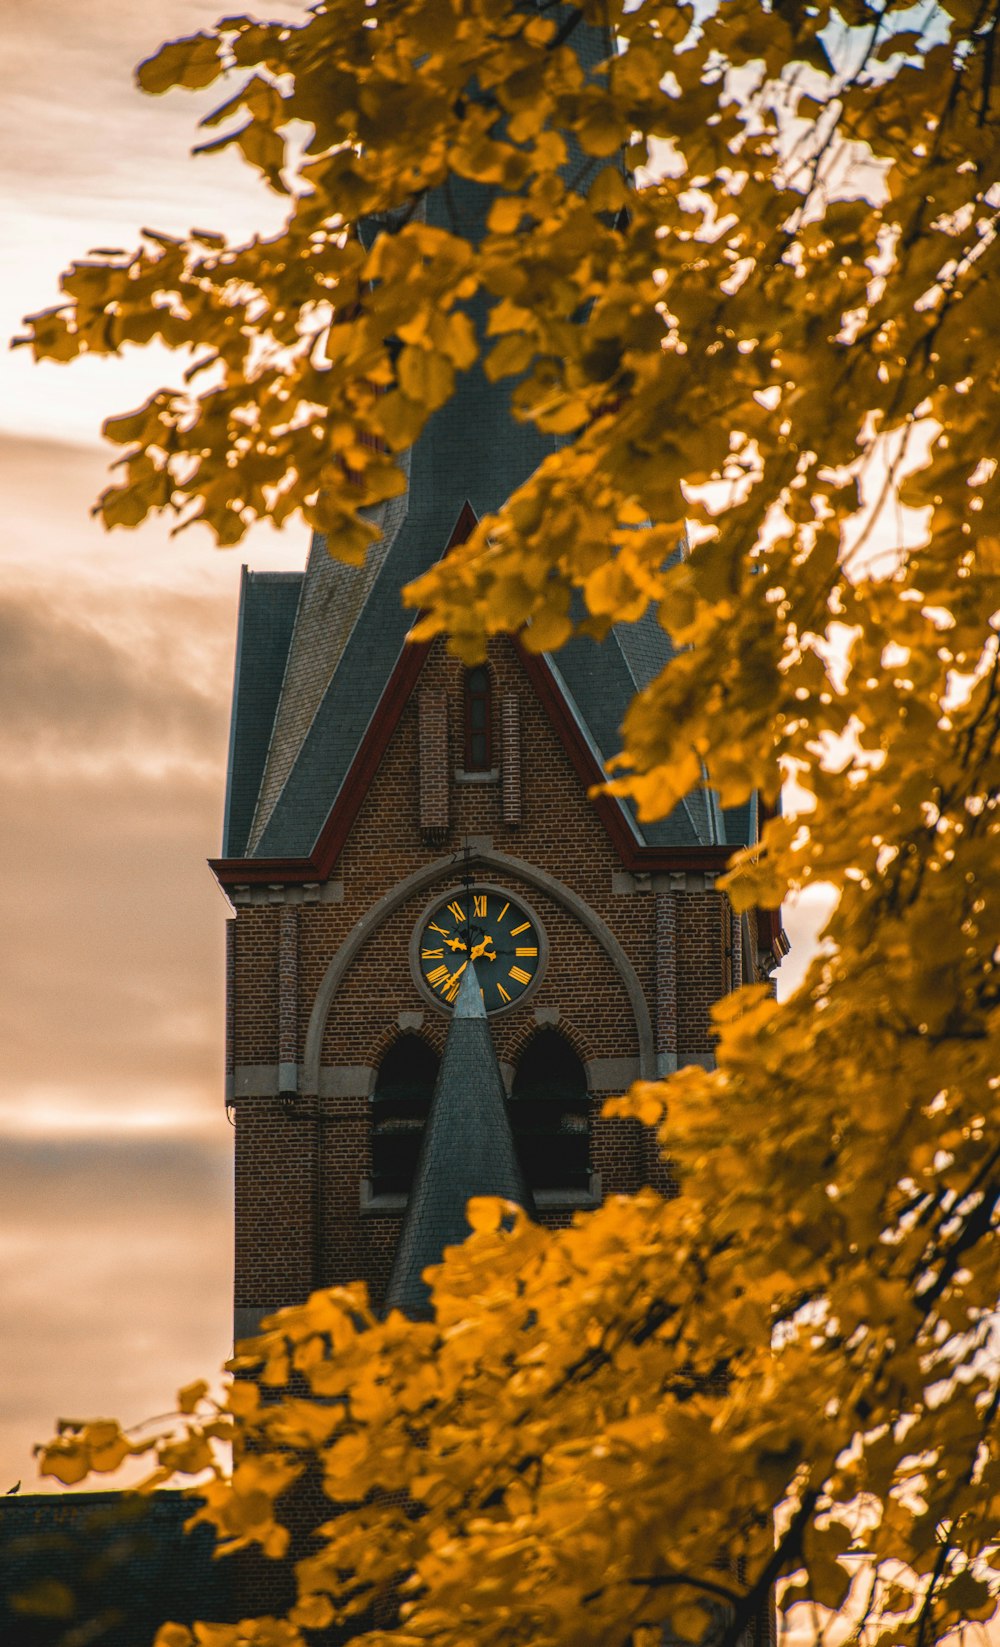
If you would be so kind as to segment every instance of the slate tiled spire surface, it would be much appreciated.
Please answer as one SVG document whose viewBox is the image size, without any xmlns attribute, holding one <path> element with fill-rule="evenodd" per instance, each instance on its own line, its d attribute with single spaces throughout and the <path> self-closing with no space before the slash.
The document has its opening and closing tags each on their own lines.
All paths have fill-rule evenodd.
<svg viewBox="0 0 1000 1647">
<path fill-rule="evenodd" d="M 533 1198 L 519 1162 L 507 1110 L 505 1091 L 474 966 L 470 961 L 462 979 L 438 1075 L 423 1144 L 390 1279 L 385 1306 L 387 1312 L 395 1307 L 415 1320 L 431 1317 L 430 1291 L 422 1276 L 426 1268 L 439 1262 L 446 1246 L 462 1243 L 471 1231 L 464 1212 L 470 1197 L 498 1196 L 514 1202 L 534 1216 Z"/>
</svg>

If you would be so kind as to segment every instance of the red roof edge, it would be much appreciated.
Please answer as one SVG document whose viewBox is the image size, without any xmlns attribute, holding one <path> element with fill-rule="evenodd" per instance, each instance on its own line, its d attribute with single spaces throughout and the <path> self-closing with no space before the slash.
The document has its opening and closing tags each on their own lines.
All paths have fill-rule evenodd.
<svg viewBox="0 0 1000 1647">
<path fill-rule="evenodd" d="M 697 870 L 720 873 L 724 870 L 734 849 L 730 846 L 689 846 L 651 847 L 636 839 L 628 813 L 618 797 L 604 793 L 590 796 L 591 802 L 625 868 L 638 872 Z M 555 728 L 577 774 L 588 790 L 607 782 L 607 775 L 594 753 L 543 655 L 528 651 L 521 640 L 514 636 L 513 643 L 523 665 Z"/>
<path fill-rule="evenodd" d="M 208 864 L 224 889 L 242 885 L 292 885 L 326 881 L 340 854 L 383 755 L 421 671 L 430 642 L 405 644 L 312 852 L 305 858 L 210 859 Z M 624 868 L 639 873 L 690 871 L 718 874 L 724 871 L 734 848 L 727 846 L 650 847 L 637 840 L 627 811 L 618 798 L 603 792 L 589 799 Z M 589 792 L 607 778 L 543 655 L 529 652 L 517 635 L 509 638 L 581 782 Z M 467 539 L 478 520 L 469 502 L 464 503 L 444 553 Z"/>
</svg>

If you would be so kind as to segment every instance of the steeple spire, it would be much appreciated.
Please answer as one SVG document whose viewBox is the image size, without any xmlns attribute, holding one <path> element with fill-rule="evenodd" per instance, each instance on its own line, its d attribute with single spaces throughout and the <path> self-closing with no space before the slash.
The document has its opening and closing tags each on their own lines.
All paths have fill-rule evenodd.
<svg viewBox="0 0 1000 1647">
<path fill-rule="evenodd" d="M 386 1312 L 396 1307 L 415 1320 L 430 1318 L 430 1292 L 422 1271 L 439 1262 L 446 1246 L 462 1243 L 471 1231 L 464 1210 L 471 1197 L 493 1195 L 512 1200 L 534 1216 L 534 1200 L 519 1163 L 507 1111 L 505 1091 L 473 962 L 469 960 L 462 978 L 438 1075 L 424 1139 L 386 1295 Z"/>
</svg>

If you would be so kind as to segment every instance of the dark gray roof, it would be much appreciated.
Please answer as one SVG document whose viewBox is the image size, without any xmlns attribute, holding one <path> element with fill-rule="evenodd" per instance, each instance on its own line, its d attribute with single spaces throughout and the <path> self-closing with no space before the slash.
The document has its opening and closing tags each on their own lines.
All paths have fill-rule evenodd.
<svg viewBox="0 0 1000 1647">
<path fill-rule="evenodd" d="M 559 442 L 510 417 L 508 383 L 489 383 L 478 364 L 459 376 L 455 396 L 432 419 L 406 459 L 408 489 L 378 513 L 382 535 L 361 569 L 330 558 L 324 538 L 314 537 L 300 592 L 266 574 L 248 576 L 242 604 L 224 855 L 304 858 L 312 852 L 401 652 L 413 617 L 402 606 L 399 590 L 440 558 L 467 502 L 478 518 L 499 508 Z M 603 764 L 620 750 L 622 716 L 635 693 L 650 682 L 671 656 L 671 643 L 652 609 L 637 623 L 617 625 L 602 645 L 576 638 L 557 654 L 555 671 L 582 731 Z M 634 827 L 640 844 L 680 847 L 744 841 L 748 811 L 724 819 L 710 790 L 695 792 L 664 821 Z M 486 197 L 476 186 L 453 180 L 448 203 L 434 190 L 426 201 L 427 220 L 475 237 Z M 289 601 L 298 603 L 289 643 Z"/>
<path fill-rule="evenodd" d="M 101 1643 L 101 1647 L 151 1647 L 159 1626 L 168 1620 L 190 1624 L 194 1619 L 224 1622 L 241 1618 L 237 1592 L 241 1558 L 214 1559 L 215 1542 L 210 1528 L 203 1524 L 186 1533 L 184 1527 L 199 1505 L 179 1492 L 130 1493 L 105 1491 L 0 1496 L 0 1641 L 12 1647 L 52 1647 L 72 1641 Z M 65 1587 L 73 1607 L 69 1617 L 46 1616 L 43 1611 L 22 1610 L 17 1601 L 56 1583 Z"/>
<path fill-rule="evenodd" d="M 313 540 L 289 667 L 298 667 L 297 650 L 315 646 L 315 633 L 307 628 L 307 589 L 321 579 L 331 616 L 342 606 L 350 611 L 350 624 L 330 623 L 329 634 L 340 630 L 338 652 L 325 671 L 328 681 L 310 722 L 291 750 L 275 746 L 270 757 L 288 767 L 279 791 L 266 797 L 266 808 L 259 809 L 249 843 L 253 856 L 307 856 L 315 843 L 402 650 L 413 615 L 403 608 L 399 590 L 442 556 L 467 500 L 478 518 L 500 506 L 554 445 L 509 417 L 508 386 L 490 384 L 477 366 L 462 376 L 454 399 L 434 416 L 410 455 L 408 493 L 387 512 L 383 538 L 372 553 L 360 600 L 357 570 L 329 559 L 324 539 Z"/>
<path fill-rule="evenodd" d="M 443 1054 L 420 1155 L 386 1295 L 385 1313 L 396 1307 L 414 1320 L 430 1318 L 429 1289 L 422 1275 L 427 1267 L 439 1263 L 445 1247 L 463 1242 L 470 1232 L 465 1209 L 470 1197 L 499 1196 L 517 1203 L 534 1216 L 533 1198 L 519 1163 L 507 1111 L 505 1091 L 474 966 L 470 961 L 460 987 Z"/>
<path fill-rule="evenodd" d="M 252 573 L 244 566 L 242 571 L 234 679 L 227 788 L 223 837 L 223 855 L 235 857 L 243 854 L 246 849 L 285 672 L 286 662 L 304 574 L 300 572 Z"/>
</svg>

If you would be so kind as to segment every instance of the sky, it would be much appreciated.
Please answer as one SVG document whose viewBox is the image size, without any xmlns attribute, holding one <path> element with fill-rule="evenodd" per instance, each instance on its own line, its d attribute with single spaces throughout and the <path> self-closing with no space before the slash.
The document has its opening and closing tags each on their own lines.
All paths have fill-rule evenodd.
<svg viewBox="0 0 1000 1647">
<path fill-rule="evenodd" d="M 229 701 L 240 565 L 300 567 L 306 551 L 306 529 L 262 530 L 238 551 L 218 552 L 204 530 L 171 541 L 165 523 L 109 535 L 89 514 L 115 452 L 100 440 L 102 417 L 138 405 L 163 382 L 177 383 L 183 364 L 162 351 L 111 362 L 32 363 L 28 350 L 0 350 L 0 916 L 4 937 L 0 952 L 0 1289 L 6 1316 L 0 1340 L 0 1493 L 19 1480 L 35 1489 L 32 1443 L 50 1436 L 56 1418 L 114 1414 L 129 1423 L 169 1408 L 178 1385 L 219 1366 L 231 1348 L 231 1138 L 222 1106 L 224 900 L 204 861 L 220 849 Z M 196 31 L 221 14 L 216 0 L 0 0 L 6 83 L 0 111 L 0 334 L 10 339 L 24 314 L 56 302 L 58 272 L 96 245 L 132 247 L 143 224 L 178 234 L 197 224 L 241 235 L 278 226 L 283 205 L 230 156 L 189 158 L 197 118 L 220 99 L 210 91 L 148 99 L 133 87 L 132 68 L 163 39 Z"/>
<path fill-rule="evenodd" d="M 231 1138 L 222 1106 L 224 900 L 204 862 L 219 850 L 240 565 L 297 569 L 306 557 L 306 528 L 258 529 L 239 549 L 219 552 L 197 528 L 172 541 L 165 523 L 109 534 L 89 514 L 115 452 L 100 440 L 102 417 L 134 408 L 162 384 L 177 385 L 184 363 L 162 351 L 133 352 L 123 360 L 32 364 L 28 350 L 0 351 L 0 916 L 4 938 L 0 951 L 0 1293 L 6 1304 L 0 1344 L 0 1493 L 19 1480 L 37 1491 L 31 1445 L 50 1436 L 55 1419 L 114 1415 L 128 1424 L 169 1409 L 178 1386 L 219 1367 L 231 1349 Z M 230 154 L 190 158 L 196 119 L 222 99 L 211 91 L 147 98 L 134 89 L 132 68 L 162 40 L 209 26 L 224 8 L 204 0 L 0 0 L 6 71 L 0 126 L 0 334 L 15 336 L 23 315 L 56 302 L 59 270 L 94 246 L 132 246 L 142 225 L 177 234 L 197 225 L 241 236 L 279 226 L 283 204 Z M 789 983 L 809 955 L 819 910 L 808 905 L 789 920 L 797 948 L 784 970 Z M 280 15 L 302 15 L 305 5 L 281 0 Z"/>
</svg>

